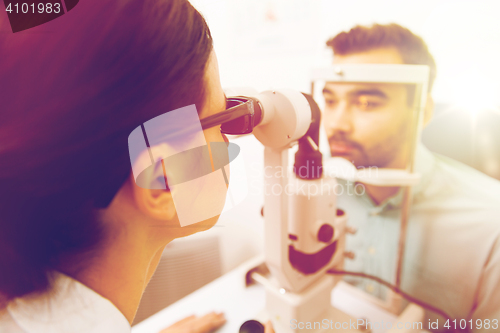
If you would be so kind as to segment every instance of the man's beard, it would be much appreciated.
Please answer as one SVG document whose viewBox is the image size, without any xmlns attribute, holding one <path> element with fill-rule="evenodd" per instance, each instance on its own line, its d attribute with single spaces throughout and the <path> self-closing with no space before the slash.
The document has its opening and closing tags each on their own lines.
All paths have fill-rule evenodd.
<svg viewBox="0 0 500 333">
<path fill-rule="evenodd" d="M 358 169 L 374 167 L 383 168 L 388 166 L 399 152 L 398 146 L 403 138 L 399 136 L 388 142 L 380 143 L 377 145 L 370 148 L 369 150 L 359 143 L 344 136 L 334 134 L 328 138 L 332 158 L 333 157 L 341 157 L 349 161 Z M 345 148 L 335 151 L 335 146 L 338 148 Z"/>
<path fill-rule="evenodd" d="M 339 134 L 335 134 L 327 138 L 328 140 L 332 157 L 341 157 L 349 161 L 354 164 L 357 168 L 364 167 L 369 167 L 369 160 L 365 150 L 363 146 L 355 141 L 351 140 L 344 136 Z"/>
</svg>

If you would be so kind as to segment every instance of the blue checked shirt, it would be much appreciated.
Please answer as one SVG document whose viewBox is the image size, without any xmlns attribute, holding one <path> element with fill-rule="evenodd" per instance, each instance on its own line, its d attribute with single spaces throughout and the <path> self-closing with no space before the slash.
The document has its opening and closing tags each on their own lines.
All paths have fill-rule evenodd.
<svg viewBox="0 0 500 333">
<path fill-rule="evenodd" d="M 417 148 L 416 171 L 422 175 L 419 184 L 413 187 L 413 201 L 409 222 L 402 280 L 402 289 L 413 296 L 443 310 L 458 321 L 462 319 L 473 320 L 473 332 L 487 332 L 500 331 L 500 182 L 456 161 L 430 152 L 421 145 Z M 355 235 L 347 235 L 346 247 L 356 255 L 354 260 L 345 259 L 345 269 L 375 275 L 394 284 L 400 224 L 400 210 L 402 199 L 402 191 L 379 205 L 374 204 L 367 194 L 355 194 L 353 182 L 338 180 L 344 187 L 344 194 L 338 198 L 338 206 L 349 214 L 348 224 L 357 227 L 358 231 Z M 346 277 L 347 281 L 382 299 L 386 297 L 387 288 L 367 279 Z M 497 321 L 497 329 L 477 329 L 476 319 Z M 424 323 L 437 318 L 429 312 Z"/>
</svg>

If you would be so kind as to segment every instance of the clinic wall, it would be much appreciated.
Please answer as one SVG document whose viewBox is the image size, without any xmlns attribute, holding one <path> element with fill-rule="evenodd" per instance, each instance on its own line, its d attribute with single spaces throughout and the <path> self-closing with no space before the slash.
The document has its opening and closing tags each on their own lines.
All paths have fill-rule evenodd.
<svg viewBox="0 0 500 333">
<path fill-rule="evenodd" d="M 407 27 L 425 39 L 438 64 L 438 73 L 434 93 L 435 100 L 442 103 L 465 103 L 473 99 L 500 105 L 500 96 L 496 92 L 500 91 L 500 67 L 497 60 L 500 49 L 500 20 L 496 19 L 500 8 L 500 1 L 487 0 L 421 0 L 417 1 L 397 0 L 343 0 L 191 0 L 207 19 L 213 35 L 220 68 L 222 84 L 226 86 L 251 86 L 257 89 L 268 89 L 282 87 L 309 90 L 309 72 L 311 67 L 327 64 L 331 61 L 331 52 L 325 48 L 325 41 L 330 37 L 357 24 L 386 23 L 394 22 Z"/>
</svg>

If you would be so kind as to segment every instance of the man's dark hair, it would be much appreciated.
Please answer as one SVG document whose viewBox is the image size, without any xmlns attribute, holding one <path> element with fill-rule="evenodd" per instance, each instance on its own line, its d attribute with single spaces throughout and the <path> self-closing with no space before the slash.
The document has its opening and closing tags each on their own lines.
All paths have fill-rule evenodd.
<svg viewBox="0 0 500 333">
<path fill-rule="evenodd" d="M 358 25 L 354 27 L 347 32 L 342 32 L 327 41 L 326 45 L 333 49 L 334 54 L 341 55 L 348 55 L 380 48 L 388 48 L 392 47 L 398 50 L 405 64 L 413 64 L 428 65 L 430 69 L 429 83 L 428 90 L 431 91 L 436 74 L 436 65 L 435 61 L 423 39 L 413 33 L 408 29 L 393 23 L 385 25 L 375 24 L 371 26 L 364 26 Z"/>
</svg>

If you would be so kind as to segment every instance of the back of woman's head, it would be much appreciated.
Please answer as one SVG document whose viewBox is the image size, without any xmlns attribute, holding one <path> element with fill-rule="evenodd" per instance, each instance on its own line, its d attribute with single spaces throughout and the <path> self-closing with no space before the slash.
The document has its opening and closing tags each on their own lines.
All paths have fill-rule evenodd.
<svg viewBox="0 0 500 333">
<path fill-rule="evenodd" d="M 50 22 L 15 34 L 11 33 L 7 17 L 0 17 L 0 109 L 0 297 L 12 298 L 36 291 L 45 291 L 49 285 L 49 273 L 74 255 L 92 252 L 102 241 L 104 231 L 102 225 L 96 218 L 96 207 L 105 207 L 129 175 L 131 170 L 127 142 L 128 135 L 138 125 L 162 113 L 195 103 L 200 111 L 204 101 L 204 70 L 212 48 L 212 40 L 204 18 L 185 0 L 165 0 L 117 1 L 85 0 L 68 13 Z"/>
</svg>

